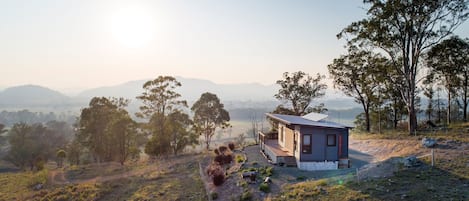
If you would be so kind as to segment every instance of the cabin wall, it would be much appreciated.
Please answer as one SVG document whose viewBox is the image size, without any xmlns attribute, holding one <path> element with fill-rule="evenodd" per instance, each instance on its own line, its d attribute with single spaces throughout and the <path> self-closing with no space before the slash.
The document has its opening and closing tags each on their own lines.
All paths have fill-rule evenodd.
<svg viewBox="0 0 469 201">
<path fill-rule="evenodd" d="M 300 135 L 299 139 L 298 146 L 300 150 L 300 156 L 299 161 L 302 162 L 333 161 L 337 161 L 341 158 L 348 158 L 348 129 L 344 129 L 326 128 L 316 127 L 302 126 L 300 130 Z M 302 142 L 304 134 L 311 134 L 312 139 L 311 144 L 311 153 L 304 153 L 302 149 L 303 149 L 303 142 Z M 327 138 L 328 134 L 335 135 L 335 146 L 327 146 Z"/>
</svg>

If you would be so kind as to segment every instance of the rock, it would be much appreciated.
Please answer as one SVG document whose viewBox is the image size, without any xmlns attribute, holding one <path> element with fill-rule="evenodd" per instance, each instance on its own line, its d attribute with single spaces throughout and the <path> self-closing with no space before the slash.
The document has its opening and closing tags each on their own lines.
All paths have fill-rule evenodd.
<svg viewBox="0 0 469 201">
<path fill-rule="evenodd" d="M 272 182 L 270 177 L 266 177 L 264 181 L 264 183 L 271 183 Z"/>
<path fill-rule="evenodd" d="M 33 188 L 33 189 L 37 191 L 37 190 L 41 190 L 43 188 L 43 184 L 41 183 L 36 184 Z"/>
<path fill-rule="evenodd" d="M 421 162 L 415 157 L 417 156 L 408 156 L 403 159 L 403 162 L 404 166 L 409 167 L 407 168 L 412 167 L 417 167 L 421 165 Z"/>
<path fill-rule="evenodd" d="M 437 141 L 435 139 L 424 137 L 421 142 L 423 146 L 429 148 L 434 147 L 437 143 Z"/>
</svg>

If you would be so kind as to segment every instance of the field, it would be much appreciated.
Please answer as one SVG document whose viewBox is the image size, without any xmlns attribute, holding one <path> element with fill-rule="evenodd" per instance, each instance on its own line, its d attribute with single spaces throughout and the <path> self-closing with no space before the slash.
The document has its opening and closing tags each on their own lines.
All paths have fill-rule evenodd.
<svg viewBox="0 0 469 201">
<path fill-rule="evenodd" d="M 146 158 L 136 162 L 130 162 L 123 166 L 117 163 L 94 164 L 56 168 L 54 163 L 47 164 L 45 170 L 37 172 L 21 171 L 4 162 L 0 162 L 0 200 L 202 200 L 208 200 L 215 192 L 220 200 L 393 200 L 469 200 L 469 144 L 465 139 L 465 129 L 453 128 L 453 130 L 426 133 L 438 139 L 438 146 L 434 149 L 436 161 L 435 166 L 431 167 L 430 149 L 421 147 L 420 140 L 423 135 L 412 136 L 402 133 L 386 134 L 363 134 L 355 133 L 351 135 L 350 148 L 359 153 L 366 154 L 372 157 L 371 163 L 360 168 L 357 175 L 354 168 L 343 171 L 315 172 L 298 171 L 294 168 L 272 166 L 260 156 L 256 146 L 247 147 L 243 152 L 235 151 L 235 156 L 240 155 L 239 160 L 245 164 L 239 167 L 237 160 L 228 174 L 225 183 L 220 186 L 211 185 L 211 180 L 201 173 L 214 155 L 213 152 L 206 152 L 173 156 L 150 161 Z M 415 167 L 404 167 L 400 157 L 414 155 L 419 157 L 422 164 Z M 250 183 L 241 178 L 242 172 L 260 171 L 255 183 Z M 265 186 L 261 183 L 269 175 L 273 182 Z M 39 187 L 37 183 L 45 183 Z M 199 168 L 199 162 L 204 165 Z"/>
<path fill-rule="evenodd" d="M 190 155 L 171 157 L 156 162 L 144 164 L 133 164 L 122 166 L 114 163 L 110 163 L 99 165 L 94 165 L 76 166 L 63 169 L 58 169 L 52 168 L 43 172 L 32 173 L 30 172 L 20 172 L 4 173 L 0 174 L 0 200 L 114 200 L 206 200 L 206 196 L 202 182 L 200 178 L 198 161 L 201 155 Z M 47 181 L 43 188 L 39 190 L 34 190 L 35 184 L 39 183 L 38 178 Z"/>
</svg>

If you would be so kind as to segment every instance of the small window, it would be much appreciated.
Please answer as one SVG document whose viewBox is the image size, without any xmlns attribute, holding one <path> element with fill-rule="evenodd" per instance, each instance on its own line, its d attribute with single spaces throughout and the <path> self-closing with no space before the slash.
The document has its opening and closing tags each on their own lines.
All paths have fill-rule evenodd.
<svg viewBox="0 0 469 201">
<path fill-rule="evenodd" d="M 311 145 L 311 135 L 305 135 L 307 134 L 303 135 L 302 146 L 302 153 L 309 153 L 307 154 L 311 153 L 312 146 Z"/>
<path fill-rule="evenodd" d="M 336 146 L 336 135 L 334 134 L 328 134 L 327 137 L 327 146 Z"/>
<path fill-rule="evenodd" d="M 284 128 L 282 125 L 280 128 L 280 141 L 283 142 L 284 141 L 283 136 L 284 138 Z"/>
</svg>

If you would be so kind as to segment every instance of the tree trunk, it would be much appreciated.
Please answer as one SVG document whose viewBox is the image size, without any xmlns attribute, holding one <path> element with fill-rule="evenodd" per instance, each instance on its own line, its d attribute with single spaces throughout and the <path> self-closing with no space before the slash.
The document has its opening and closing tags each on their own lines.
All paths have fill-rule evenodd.
<svg viewBox="0 0 469 201">
<path fill-rule="evenodd" d="M 451 93 L 448 89 L 448 100 L 447 115 L 447 124 L 448 126 L 451 122 Z"/>
<path fill-rule="evenodd" d="M 417 120 L 414 102 L 414 100 L 412 100 L 410 105 L 407 107 L 408 111 L 408 130 L 410 135 L 414 134 L 417 128 Z"/>
<path fill-rule="evenodd" d="M 467 115 L 468 99 L 467 95 L 468 89 L 468 80 L 469 82 L 467 72 L 465 72 L 464 74 L 464 78 L 463 95 L 464 93 L 463 98 L 463 102 L 464 100 L 463 106 L 464 104 L 463 113 L 463 118 L 464 122 L 467 122 Z"/>
<path fill-rule="evenodd" d="M 370 132 L 370 122 L 369 111 L 367 108 L 365 111 L 366 130 L 368 132 Z"/>
</svg>

